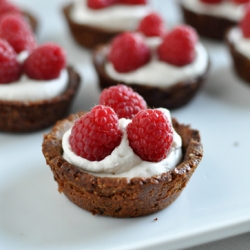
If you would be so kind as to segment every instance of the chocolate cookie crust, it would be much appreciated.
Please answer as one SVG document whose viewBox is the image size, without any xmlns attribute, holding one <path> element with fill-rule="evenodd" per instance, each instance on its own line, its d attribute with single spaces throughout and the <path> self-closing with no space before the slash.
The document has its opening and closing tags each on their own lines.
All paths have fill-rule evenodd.
<svg viewBox="0 0 250 250">
<path fill-rule="evenodd" d="M 231 30 L 232 29 L 229 29 L 226 34 L 225 39 L 226 39 L 226 43 L 230 51 L 231 56 L 235 71 L 240 78 L 250 85 L 250 60 L 244 55 L 236 50 L 235 45 L 229 40 L 228 35 Z"/>
<path fill-rule="evenodd" d="M 42 129 L 55 123 L 58 119 L 62 119 L 67 113 L 70 106 L 76 93 L 80 83 L 80 77 L 76 71 L 72 67 L 68 67 L 69 81 L 67 89 L 60 95 L 54 98 L 48 100 L 27 102 L 17 101 L 10 101 L 0 100 L 0 130 L 10 132 L 29 132 L 37 130 Z"/>
<path fill-rule="evenodd" d="M 99 45 L 93 52 L 93 62 L 97 73 L 99 78 L 99 84 L 102 89 L 107 88 L 111 86 L 116 85 L 120 83 L 132 88 L 141 95 L 143 96 L 149 106 L 154 108 L 159 107 L 163 107 L 171 110 L 182 107 L 188 103 L 197 93 L 201 87 L 203 83 L 207 77 L 209 69 L 209 62 L 205 72 L 201 75 L 189 80 L 178 82 L 171 86 L 163 87 L 157 87 L 132 83 L 128 84 L 124 82 L 115 80 L 109 77 L 106 73 L 105 68 L 106 60 L 109 48 L 109 45 Z"/>
<path fill-rule="evenodd" d="M 50 167 L 58 184 L 58 190 L 66 195 L 68 199 L 78 206 L 94 214 L 116 217 L 135 217 L 147 215 L 158 211 L 168 206 L 178 197 L 197 167 L 201 160 L 203 155 L 203 149 L 198 131 L 192 129 L 188 126 L 180 124 L 173 118 L 173 126 L 182 139 L 183 143 L 183 157 L 182 161 L 174 170 L 155 176 L 148 178 L 119 178 L 97 177 L 69 163 L 62 157 L 63 151 L 61 143 L 63 135 L 83 113 L 79 113 L 56 123 L 51 132 L 44 136 L 44 140 L 42 146 L 42 150 L 47 163 Z"/>
<path fill-rule="evenodd" d="M 72 20 L 70 16 L 70 11 L 72 7 L 72 3 L 68 5 L 63 8 L 63 12 L 69 27 L 69 29 L 73 37 L 78 44 L 89 49 L 92 49 L 99 44 L 107 43 L 110 39 L 117 35 L 119 32 L 110 31 L 105 29 L 91 26 L 77 23 Z"/>
<path fill-rule="evenodd" d="M 200 35 L 204 37 L 213 39 L 218 40 L 223 40 L 227 29 L 237 24 L 237 22 L 221 17 L 206 15 L 208 14 L 201 14 L 191 11 L 187 9 L 182 5 L 181 4 L 181 8 L 185 22 L 195 28 Z"/>
</svg>

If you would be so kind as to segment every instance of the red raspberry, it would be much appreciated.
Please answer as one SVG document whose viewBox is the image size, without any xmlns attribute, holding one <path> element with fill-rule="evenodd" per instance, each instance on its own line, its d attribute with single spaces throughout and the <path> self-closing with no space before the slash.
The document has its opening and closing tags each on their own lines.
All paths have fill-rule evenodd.
<svg viewBox="0 0 250 250">
<path fill-rule="evenodd" d="M 208 4 L 218 4 L 222 2 L 223 1 L 225 0 L 199 0 L 202 2 Z"/>
<path fill-rule="evenodd" d="M 243 18 L 240 22 L 240 24 L 239 24 L 242 31 L 244 37 L 246 38 L 250 38 L 250 6 L 246 11 L 246 12 Z"/>
<path fill-rule="evenodd" d="M 148 108 L 147 107 L 147 105 L 144 99 L 139 94 L 135 92 L 130 88 L 124 85 L 117 85 L 103 90 L 100 96 L 99 103 L 100 104 L 108 106 L 114 109 L 119 118 L 125 118 L 132 119 L 140 110 Z"/>
<path fill-rule="evenodd" d="M 186 65 L 190 63 L 194 60 L 196 54 L 195 49 L 195 45 L 198 39 L 198 38 L 197 34 L 195 30 L 189 26 L 184 25 L 180 25 L 170 32 L 166 34 L 161 45 L 158 48 L 158 55 L 160 60 L 177 66 L 182 66 Z"/>
<path fill-rule="evenodd" d="M 150 59 L 150 50 L 149 48 L 143 39 L 139 34 L 130 32 L 124 32 L 113 39 L 110 50 L 109 55 L 109 59 L 113 65 L 116 71 L 123 73 L 135 70 L 140 67 L 146 64 Z"/>
<path fill-rule="evenodd" d="M 34 35 L 29 25 L 25 19 L 20 15 L 8 14 L 6 14 L 1 18 L 0 23 L 0 37 L 7 40 L 17 53 L 19 53 L 22 51 L 26 50 L 30 52 L 36 47 L 36 43 Z"/>
<path fill-rule="evenodd" d="M 22 13 L 20 9 L 14 4 L 6 0 L 1 0 L 0 3 L 0 14 L 1 18 L 4 14 L 11 13 L 16 14 L 20 14 Z"/>
<path fill-rule="evenodd" d="M 138 30 L 146 36 L 150 37 L 157 36 L 162 36 L 165 32 L 165 26 L 164 21 L 158 13 L 154 12 L 147 15 L 147 16 L 143 18 L 139 24 Z"/>
<path fill-rule="evenodd" d="M 234 3 L 239 4 L 245 4 L 250 2 L 250 0 L 232 0 Z"/>
<path fill-rule="evenodd" d="M 21 74 L 21 67 L 17 60 L 17 56 L 15 51 L 14 50 L 6 40 L 0 39 L 0 83 L 9 83 L 15 81 L 19 79 Z"/>
<path fill-rule="evenodd" d="M 72 129 L 71 134 L 69 140 L 70 145 L 72 149 L 75 154 L 91 161 L 99 161 L 110 155 L 113 150 L 120 144 L 121 138 L 121 132 L 118 126 L 118 118 L 112 108 L 99 105 L 94 107 L 91 111 L 87 113 L 76 121 Z"/>
<path fill-rule="evenodd" d="M 48 80 L 57 78 L 60 74 L 61 70 L 66 67 L 66 56 L 64 51 L 61 47 L 56 44 L 52 43 L 49 43 L 42 45 L 35 49 L 24 62 L 24 71 L 26 75 L 33 79 L 44 80 Z"/>
<path fill-rule="evenodd" d="M 87 6 L 92 9 L 100 9 L 105 8 L 115 3 L 118 0 L 88 0 L 87 2 Z"/>
<path fill-rule="evenodd" d="M 131 123 L 128 124 L 127 128 L 127 132 L 129 143 L 134 152 L 143 160 L 147 161 L 156 162 L 160 161 L 166 157 L 171 147 L 173 139 L 173 130 L 172 125 L 163 112 L 159 110 L 147 109 L 148 110 L 143 110 L 136 114 Z"/>
<path fill-rule="evenodd" d="M 143 4 L 147 4 L 147 0 L 118 0 L 118 2 L 122 4 L 133 5 Z"/>
</svg>

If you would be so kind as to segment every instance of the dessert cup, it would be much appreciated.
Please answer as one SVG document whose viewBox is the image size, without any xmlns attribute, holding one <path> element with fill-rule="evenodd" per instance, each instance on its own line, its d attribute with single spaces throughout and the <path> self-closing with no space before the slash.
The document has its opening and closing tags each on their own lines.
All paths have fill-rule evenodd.
<svg viewBox="0 0 250 250">
<path fill-rule="evenodd" d="M 200 35 L 204 37 L 213 39 L 218 40 L 223 40 L 227 29 L 237 24 L 237 22 L 232 20 L 217 16 L 213 16 L 206 14 L 197 13 L 190 10 L 181 5 L 181 8 L 185 22 L 195 28 Z"/>
<path fill-rule="evenodd" d="M 117 177 L 99 177 L 85 171 L 69 163 L 63 157 L 62 136 L 84 112 L 72 115 L 65 119 L 57 122 L 50 132 L 44 136 L 44 140 L 42 146 L 42 150 L 47 164 L 49 165 L 58 184 L 58 191 L 64 193 L 68 199 L 78 206 L 94 214 L 115 217 L 136 217 L 151 214 L 163 209 L 170 205 L 179 196 L 197 167 L 201 160 L 203 155 L 203 148 L 200 139 L 199 131 L 193 129 L 189 126 L 180 124 L 174 119 L 172 121 L 175 129 L 182 139 L 182 146 L 183 156 L 181 162 L 172 170 L 159 175 L 146 178 L 138 177 L 133 178 Z"/>
<path fill-rule="evenodd" d="M 70 18 L 70 10 L 73 4 L 69 4 L 63 8 L 63 12 L 69 27 L 71 33 L 76 42 L 80 45 L 89 49 L 92 49 L 99 44 L 105 43 L 109 41 L 112 38 L 120 32 L 118 32 L 110 31 L 103 28 L 100 28 L 82 24 L 75 22 Z"/>
<path fill-rule="evenodd" d="M 80 77 L 76 71 L 72 67 L 68 67 L 69 80 L 67 88 L 63 93 L 58 96 L 51 99 L 39 101 L 12 101 L 0 100 L 0 130 L 10 132 L 29 132 L 42 129 L 51 125 L 55 123 L 59 119 L 63 118 L 67 113 L 79 86 L 80 82 Z"/>
<path fill-rule="evenodd" d="M 198 76 L 182 81 L 174 83 L 173 85 L 164 87 L 150 86 L 147 84 L 143 85 L 134 83 L 127 83 L 120 81 L 115 80 L 108 76 L 105 70 L 105 66 L 109 49 L 109 45 L 99 45 L 93 52 L 93 62 L 97 73 L 99 78 L 99 84 L 102 89 L 109 87 L 118 83 L 123 84 L 134 89 L 137 92 L 145 99 L 149 107 L 163 107 L 171 110 L 182 107 L 188 103 L 197 93 L 200 89 L 207 77 L 209 70 L 209 62 L 204 73 Z"/>
<path fill-rule="evenodd" d="M 250 84 L 250 59 L 242 53 L 236 49 L 235 45 L 231 40 L 229 37 L 231 31 L 232 33 L 233 29 L 237 29 L 238 27 L 236 26 L 231 28 L 227 31 L 227 32 L 225 36 L 226 43 L 229 49 L 233 64 L 233 67 L 238 76 L 242 79 L 247 83 Z"/>
</svg>

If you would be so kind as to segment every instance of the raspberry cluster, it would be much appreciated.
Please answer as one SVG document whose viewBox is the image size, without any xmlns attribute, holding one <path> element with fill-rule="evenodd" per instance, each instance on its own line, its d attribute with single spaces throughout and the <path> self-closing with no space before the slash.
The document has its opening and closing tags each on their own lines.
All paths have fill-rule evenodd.
<svg viewBox="0 0 250 250">
<path fill-rule="evenodd" d="M 7 0 L 1 0 L 0 5 L 0 48 L 1 46 L 0 55 L 0 83 L 10 83 L 18 80 L 23 73 L 31 78 L 41 80 L 47 80 L 57 78 L 61 71 L 61 69 L 65 67 L 66 63 L 66 58 L 64 50 L 56 44 L 51 43 L 38 46 L 33 32 L 29 24 L 23 16 L 19 8 L 11 3 Z M 24 51 L 29 54 L 28 58 L 23 62 L 17 59 L 19 54 Z"/>
<path fill-rule="evenodd" d="M 32 79 L 43 80 L 48 80 L 53 79 L 58 77 L 61 71 L 66 65 L 66 58 L 64 50 L 59 46 L 57 44 L 49 43 L 39 46 L 31 52 L 25 61 L 21 64 L 17 59 L 17 54 L 12 47 L 6 40 L 0 39 L 0 48 L 1 46 L 0 55 L 0 83 L 10 83 L 19 80 L 19 79 L 23 72 L 25 74 Z"/>
<path fill-rule="evenodd" d="M 126 32 L 115 37 L 111 43 L 108 58 L 117 72 L 122 73 L 126 73 L 134 71 L 147 64 L 153 56 L 152 53 L 156 53 L 159 60 L 173 65 L 179 67 L 185 66 L 193 61 L 196 55 L 195 47 L 198 40 L 198 36 L 195 30 L 191 27 L 187 25 L 179 25 L 167 33 L 162 21 L 157 14 L 152 13 L 140 22 L 138 30 L 145 35 L 151 36 L 162 36 L 162 41 L 155 51 L 150 50 L 149 46 L 146 41 L 145 37 L 136 32 Z"/>
<path fill-rule="evenodd" d="M 132 89 L 122 85 L 119 85 L 105 90 L 101 93 L 100 104 L 77 120 L 72 129 L 69 141 L 72 150 L 75 154 L 91 161 L 99 161 L 110 155 L 115 148 L 120 144 L 122 133 L 119 128 L 118 123 L 118 118 L 129 118 L 132 120 L 127 127 L 127 132 L 129 144 L 133 150 L 141 159 L 146 161 L 157 162 L 165 158 L 169 151 L 173 140 L 173 130 L 171 122 L 167 118 L 161 110 L 146 109 L 146 103 L 140 95 L 132 91 Z M 137 108 L 133 110 L 134 106 L 134 102 L 138 104 Z M 119 107 L 119 102 L 124 103 Z M 102 105 L 101 104 L 109 105 L 109 107 Z"/>
</svg>

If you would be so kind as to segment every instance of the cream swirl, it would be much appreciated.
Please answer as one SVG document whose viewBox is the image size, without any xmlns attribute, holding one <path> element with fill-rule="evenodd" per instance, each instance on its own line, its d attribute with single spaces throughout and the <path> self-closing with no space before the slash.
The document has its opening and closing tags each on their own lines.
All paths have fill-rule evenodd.
<svg viewBox="0 0 250 250">
<path fill-rule="evenodd" d="M 116 71 L 111 63 L 107 62 L 105 66 L 105 70 L 108 76 L 114 80 L 123 82 L 128 84 L 133 83 L 144 85 L 155 86 L 160 87 L 164 87 L 173 85 L 180 81 L 192 79 L 198 76 L 203 74 L 206 70 L 209 62 L 208 58 L 208 54 L 205 48 L 201 43 L 197 43 L 195 48 L 196 52 L 196 57 L 193 62 L 189 64 L 182 67 L 178 67 L 158 60 L 157 58 L 153 58 L 150 62 L 136 70 L 130 72 L 124 73 L 120 73 Z"/>
<path fill-rule="evenodd" d="M 244 12 L 244 8 L 243 5 L 239 5 L 230 1 L 224 1 L 218 4 L 208 4 L 204 3 L 199 0 L 182 0 L 181 2 L 183 6 L 193 12 L 204 14 L 209 14 L 207 15 L 222 17 L 231 20 L 235 21 L 239 21 L 243 16 Z"/>
<path fill-rule="evenodd" d="M 95 10 L 88 8 L 87 4 L 87 0 L 74 0 L 70 13 L 70 16 L 73 21 L 80 24 L 86 24 L 90 26 L 102 28 L 113 31 L 117 31 L 134 30 L 137 26 L 140 20 L 148 14 L 152 9 L 147 5 L 125 5 L 119 4 L 111 6 L 106 8 Z"/>
<path fill-rule="evenodd" d="M 68 84 L 69 79 L 68 78 L 68 73 L 67 69 L 63 69 L 60 74 L 58 78 L 50 80 L 36 80 L 28 78 L 26 75 L 22 75 L 19 81 L 14 82 L 6 84 L 0 84 L 0 100 L 13 101 L 37 101 L 50 99 L 55 97 L 59 95 L 64 92 Z"/>
<path fill-rule="evenodd" d="M 246 38 L 244 37 L 242 32 L 240 28 L 238 27 L 234 27 L 236 28 L 233 28 L 229 31 L 228 36 L 229 41 L 233 43 L 235 47 L 236 50 L 245 56 L 250 60 L 250 38 Z"/>
</svg>

